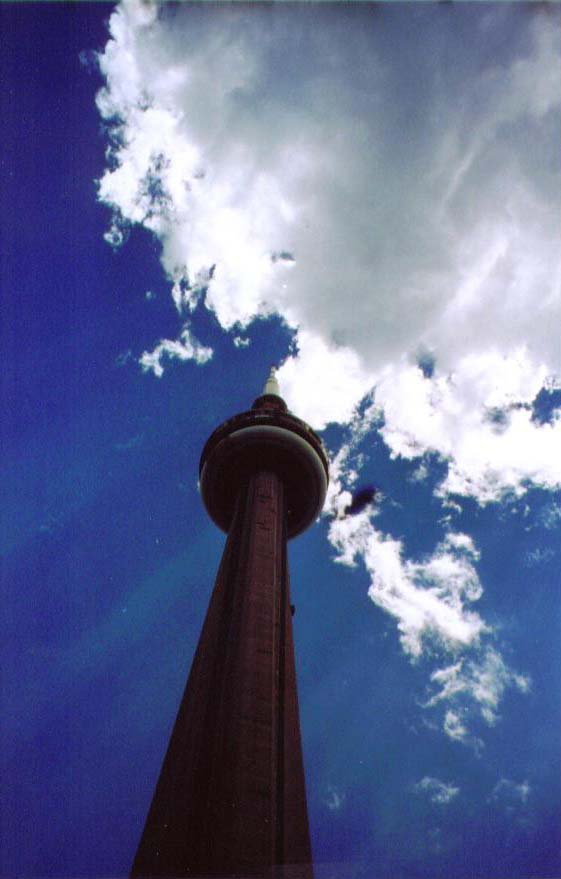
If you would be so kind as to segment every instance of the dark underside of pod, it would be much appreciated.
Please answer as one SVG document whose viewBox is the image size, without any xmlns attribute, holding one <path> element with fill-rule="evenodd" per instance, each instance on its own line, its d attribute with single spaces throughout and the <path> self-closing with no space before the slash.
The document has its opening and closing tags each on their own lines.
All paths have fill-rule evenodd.
<svg viewBox="0 0 561 879">
<path fill-rule="evenodd" d="M 201 460 L 201 493 L 210 516 L 222 530 L 228 531 L 232 520 L 239 491 L 252 473 L 262 470 L 275 472 L 284 484 L 287 501 L 287 532 L 289 537 L 293 537 L 305 530 L 319 514 L 324 502 L 327 485 L 327 462 L 321 448 L 316 449 L 316 443 L 311 443 L 300 434 L 268 422 L 260 421 L 256 424 L 245 421 L 246 426 L 239 430 L 235 428 L 206 449 Z"/>
</svg>

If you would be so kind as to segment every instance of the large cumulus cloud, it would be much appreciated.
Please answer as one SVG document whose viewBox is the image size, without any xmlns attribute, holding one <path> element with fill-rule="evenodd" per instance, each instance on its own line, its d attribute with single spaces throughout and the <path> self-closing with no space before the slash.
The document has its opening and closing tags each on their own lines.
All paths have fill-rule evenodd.
<svg viewBox="0 0 561 879">
<path fill-rule="evenodd" d="M 561 109 L 561 32 L 548 15 L 497 7 L 393 9 L 375 6 L 274 7 L 165 7 L 126 2 L 111 16 L 111 36 L 100 62 L 108 84 L 98 97 L 99 110 L 114 128 L 110 164 L 100 182 L 100 198 L 114 208 L 113 242 L 127 223 L 142 223 L 161 239 L 163 261 L 179 311 L 196 307 L 202 290 L 224 329 L 248 325 L 258 314 L 279 312 L 297 333 L 298 354 L 283 365 L 280 376 L 287 399 L 317 425 L 348 420 L 355 404 L 373 386 L 386 417 L 385 440 L 396 454 L 415 455 L 434 449 L 452 463 L 448 488 L 485 499 L 498 497 L 505 487 L 518 490 L 527 477 L 549 486 L 561 482 L 557 448 L 561 427 L 537 423 L 528 407 L 545 381 L 561 376 L 561 347 L 558 343 L 561 295 L 558 140 Z M 435 367 L 429 377 L 419 371 L 416 361 L 427 351 Z M 316 377 L 328 367 L 337 380 L 335 391 Z M 500 432 L 488 417 L 490 409 L 504 413 Z M 504 460 L 504 448 L 518 449 Z"/>
</svg>

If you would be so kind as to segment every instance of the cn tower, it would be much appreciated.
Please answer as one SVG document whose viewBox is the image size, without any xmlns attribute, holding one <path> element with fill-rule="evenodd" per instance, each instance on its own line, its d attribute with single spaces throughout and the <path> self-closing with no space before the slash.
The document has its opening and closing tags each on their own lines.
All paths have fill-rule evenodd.
<svg viewBox="0 0 561 879">
<path fill-rule="evenodd" d="M 272 369 L 263 391 L 249 410 L 228 419 L 211 434 L 202 451 L 199 470 L 201 494 L 209 516 L 228 536 L 194 659 L 130 876 L 135 877 L 189 877 L 313 879 L 313 875 L 298 708 L 287 553 L 287 540 L 302 533 L 317 517 L 323 505 L 328 483 L 328 458 L 319 436 L 304 422 L 289 412 Z"/>
</svg>

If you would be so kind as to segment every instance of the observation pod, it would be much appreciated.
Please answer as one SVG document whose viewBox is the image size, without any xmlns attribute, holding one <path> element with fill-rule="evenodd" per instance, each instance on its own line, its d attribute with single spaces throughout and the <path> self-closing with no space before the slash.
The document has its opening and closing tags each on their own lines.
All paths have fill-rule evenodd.
<svg viewBox="0 0 561 879">
<path fill-rule="evenodd" d="M 238 496 L 252 474 L 259 471 L 272 471 L 280 478 L 286 495 L 287 537 L 292 538 L 306 530 L 320 514 L 325 499 L 328 482 L 328 459 L 322 441 L 309 425 L 289 412 L 280 394 L 273 368 L 262 394 L 255 401 L 251 409 L 227 420 L 213 432 L 204 446 L 200 462 L 199 473 L 202 498 L 208 513 L 217 526 L 226 532 L 230 531 Z"/>
<path fill-rule="evenodd" d="M 228 534 L 201 634 L 132 869 L 131 877 L 203 877 L 248 879 L 314 879 L 299 718 L 287 549 L 287 539 L 303 532 L 321 512 L 328 484 L 328 457 L 320 439 L 308 425 L 288 412 L 272 369 L 264 389 L 250 410 L 230 418 L 211 434 L 202 452 L 199 471 L 202 499 L 213 521 Z"/>
</svg>

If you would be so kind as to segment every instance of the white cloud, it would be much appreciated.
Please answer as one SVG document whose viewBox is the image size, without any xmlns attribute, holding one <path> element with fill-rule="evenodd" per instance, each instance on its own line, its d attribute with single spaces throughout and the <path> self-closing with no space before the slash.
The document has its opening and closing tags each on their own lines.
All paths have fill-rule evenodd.
<svg viewBox="0 0 561 879">
<path fill-rule="evenodd" d="M 442 491 L 475 496 L 482 502 L 498 499 L 505 490 L 523 491 L 526 479 L 548 487 L 561 484 L 561 419 L 546 426 L 533 421 L 527 407 L 549 375 L 561 375 L 561 351 L 556 337 L 561 315 L 561 241 L 558 229 L 560 182 L 555 138 L 561 107 L 561 31 L 540 15 L 511 18 L 503 8 L 461 14 L 428 7 L 416 12 L 414 33 L 402 10 L 385 10 L 373 28 L 369 7 L 293 9 L 163 7 L 127 0 L 111 15 L 111 37 L 99 62 L 107 84 L 97 103 L 114 132 L 109 165 L 99 184 L 99 198 L 115 210 L 111 241 L 120 242 L 126 224 L 140 223 L 158 236 L 177 307 L 193 309 L 205 289 L 205 302 L 225 329 L 247 326 L 256 316 L 278 312 L 295 332 L 298 351 L 281 367 L 280 378 L 289 406 L 316 425 L 349 420 L 359 399 L 373 387 L 385 417 L 383 436 L 393 453 L 413 458 L 434 450 L 450 463 Z M 506 34 L 499 55 L 486 51 L 488 37 L 497 27 Z M 421 351 L 431 351 L 434 373 L 424 376 L 414 363 Z M 406 41 L 397 65 L 394 42 Z M 447 61 L 454 45 L 454 66 Z"/>
<path fill-rule="evenodd" d="M 358 557 L 363 561 L 371 577 L 369 596 L 377 606 L 396 619 L 403 649 L 413 658 L 421 657 L 424 640 L 433 640 L 452 650 L 476 644 L 487 628 L 481 617 L 469 606 L 480 598 L 482 591 L 477 574 L 469 557 L 475 551 L 468 535 L 450 535 L 438 546 L 433 554 L 420 563 L 403 559 L 403 549 L 401 543 L 375 530 L 369 521 L 368 512 L 356 516 L 332 520 L 329 530 L 329 539 L 338 552 L 337 561 L 352 565 Z"/>
<path fill-rule="evenodd" d="M 440 805 L 446 805 L 458 796 L 460 788 L 453 785 L 445 783 L 434 777 L 426 776 L 413 786 L 416 793 L 425 793 L 433 803 Z"/>
<path fill-rule="evenodd" d="M 162 359 L 166 358 L 171 360 L 176 359 L 183 361 L 193 360 L 199 365 L 207 362 L 213 355 L 212 349 L 204 346 L 192 337 L 189 325 L 185 325 L 178 340 L 162 339 L 153 350 L 144 352 L 139 361 L 144 371 L 152 371 L 158 378 L 163 375 Z"/>
<path fill-rule="evenodd" d="M 338 346 L 325 340 L 319 333 L 301 328 L 298 333 L 298 355 L 288 358 L 280 368 L 277 375 L 284 397 L 295 412 L 302 413 L 314 425 L 323 426 L 330 421 L 349 422 L 352 418 L 358 401 L 369 392 L 372 386 L 372 377 L 364 367 L 359 356 L 351 347 Z"/>
<path fill-rule="evenodd" d="M 479 560 L 480 554 L 476 547 L 472 538 L 467 534 L 459 532 L 448 532 L 445 537 L 443 542 L 443 546 L 448 548 L 475 561 Z"/>
<path fill-rule="evenodd" d="M 348 484 L 347 476 L 348 470 L 348 458 L 352 448 L 345 443 L 331 459 L 329 465 L 329 473 L 330 477 L 324 507 L 324 512 L 342 518 L 345 508 L 351 503 L 352 495 L 350 491 L 344 488 L 344 484 Z M 345 555 L 344 560 L 341 556 L 342 544 L 338 547 L 340 553 L 338 560 L 353 567 L 355 554 L 350 547 L 350 552 Z"/>
<path fill-rule="evenodd" d="M 525 479 L 552 488 L 561 483 L 561 461 L 554 451 L 561 439 L 561 419 L 542 425 L 532 419 L 531 403 L 546 379 L 546 367 L 536 368 L 526 351 L 522 349 L 508 357 L 495 353 L 468 356 L 458 363 L 457 371 L 450 376 L 428 379 L 415 366 L 403 366 L 395 370 L 389 369 L 377 388 L 376 400 L 383 407 L 385 419 L 381 433 L 394 454 L 413 459 L 428 449 L 436 451 L 449 462 L 449 471 L 439 492 L 474 496 L 482 503 L 499 499 L 507 491 L 523 493 Z"/>
</svg>

